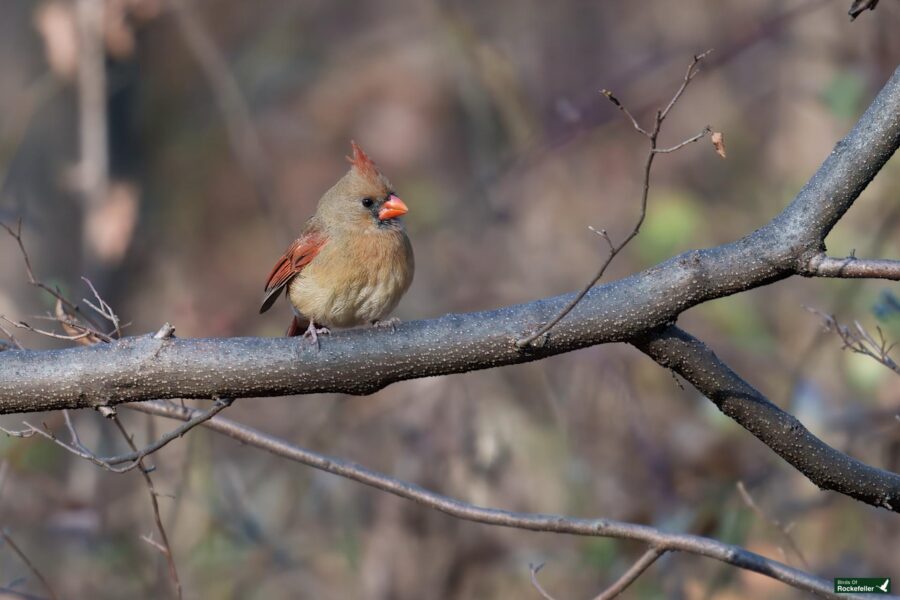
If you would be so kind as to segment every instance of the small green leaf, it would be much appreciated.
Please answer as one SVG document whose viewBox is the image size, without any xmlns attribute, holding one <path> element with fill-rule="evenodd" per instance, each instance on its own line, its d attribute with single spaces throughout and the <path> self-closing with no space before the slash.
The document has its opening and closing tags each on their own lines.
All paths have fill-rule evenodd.
<svg viewBox="0 0 900 600">
<path fill-rule="evenodd" d="M 843 119 L 855 119 L 861 111 L 863 101 L 867 87 L 867 83 L 863 76 L 854 71 L 844 71 L 836 74 L 822 92 L 822 98 L 825 104 L 836 117 Z"/>
</svg>

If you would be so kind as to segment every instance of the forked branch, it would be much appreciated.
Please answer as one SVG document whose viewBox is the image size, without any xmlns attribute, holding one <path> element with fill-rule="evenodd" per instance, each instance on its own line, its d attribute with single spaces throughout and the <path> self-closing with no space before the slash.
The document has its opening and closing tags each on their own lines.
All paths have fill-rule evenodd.
<svg viewBox="0 0 900 600">
<path fill-rule="evenodd" d="M 570 313 L 602 278 L 613 259 L 638 235 L 646 217 L 652 166 L 657 154 L 674 152 L 701 139 L 711 132 L 709 125 L 699 133 L 671 147 L 665 148 L 658 148 L 658 139 L 662 125 L 671 110 L 682 96 L 688 85 L 699 71 L 699 63 L 712 51 L 709 50 L 693 57 L 681 84 L 665 108 L 656 112 L 653 127 L 648 130 L 642 127 L 626 106 L 608 90 L 601 90 L 602 94 L 625 114 L 636 130 L 647 138 L 649 143 L 648 153 L 644 164 L 639 216 L 630 233 L 618 244 L 613 244 L 605 230 L 603 234 L 610 247 L 609 253 L 592 279 L 549 321 L 532 333 L 515 341 L 517 347 L 524 348 L 544 336 L 558 323 Z"/>
</svg>

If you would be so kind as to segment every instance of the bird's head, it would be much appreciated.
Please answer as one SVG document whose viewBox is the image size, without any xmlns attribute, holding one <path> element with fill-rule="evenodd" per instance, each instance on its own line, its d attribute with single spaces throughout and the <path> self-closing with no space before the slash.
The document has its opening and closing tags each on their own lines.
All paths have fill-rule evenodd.
<svg viewBox="0 0 900 600">
<path fill-rule="evenodd" d="M 404 202 L 397 196 L 388 180 L 377 168 L 374 163 L 355 142 L 351 142 L 352 155 L 347 158 L 351 165 L 350 170 L 322 197 L 317 214 L 329 225 L 357 229 L 380 229 L 387 228 L 396 229 L 402 227 L 399 217 L 407 213 L 408 209 Z"/>
</svg>

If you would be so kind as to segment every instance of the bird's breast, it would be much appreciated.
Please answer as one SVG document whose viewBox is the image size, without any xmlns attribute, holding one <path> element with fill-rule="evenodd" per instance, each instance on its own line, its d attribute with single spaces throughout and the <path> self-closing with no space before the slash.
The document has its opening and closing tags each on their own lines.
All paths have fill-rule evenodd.
<svg viewBox="0 0 900 600">
<path fill-rule="evenodd" d="M 412 250 L 405 233 L 401 231 L 378 231 L 373 233 L 353 236 L 348 240 L 330 240 L 316 257 L 291 283 L 288 291 L 289 299 L 296 309 L 319 324 L 336 327 L 350 327 L 382 319 L 394 309 L 412 281 L 414 266 Z"/>
</svg>

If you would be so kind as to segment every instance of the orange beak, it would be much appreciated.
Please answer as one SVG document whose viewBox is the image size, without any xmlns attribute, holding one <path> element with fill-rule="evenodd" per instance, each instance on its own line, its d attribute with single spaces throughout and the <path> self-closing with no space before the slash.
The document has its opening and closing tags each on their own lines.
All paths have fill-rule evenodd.
<svg viewBox="0 0 900 600">
<path fill-rule="evenodd" d="M 404 215 L 408 212 L 408 208 L 400 198 L 392 194 L 382 206 L 378 214 L 379 220 L 383 221 Z"/>
</svg>

